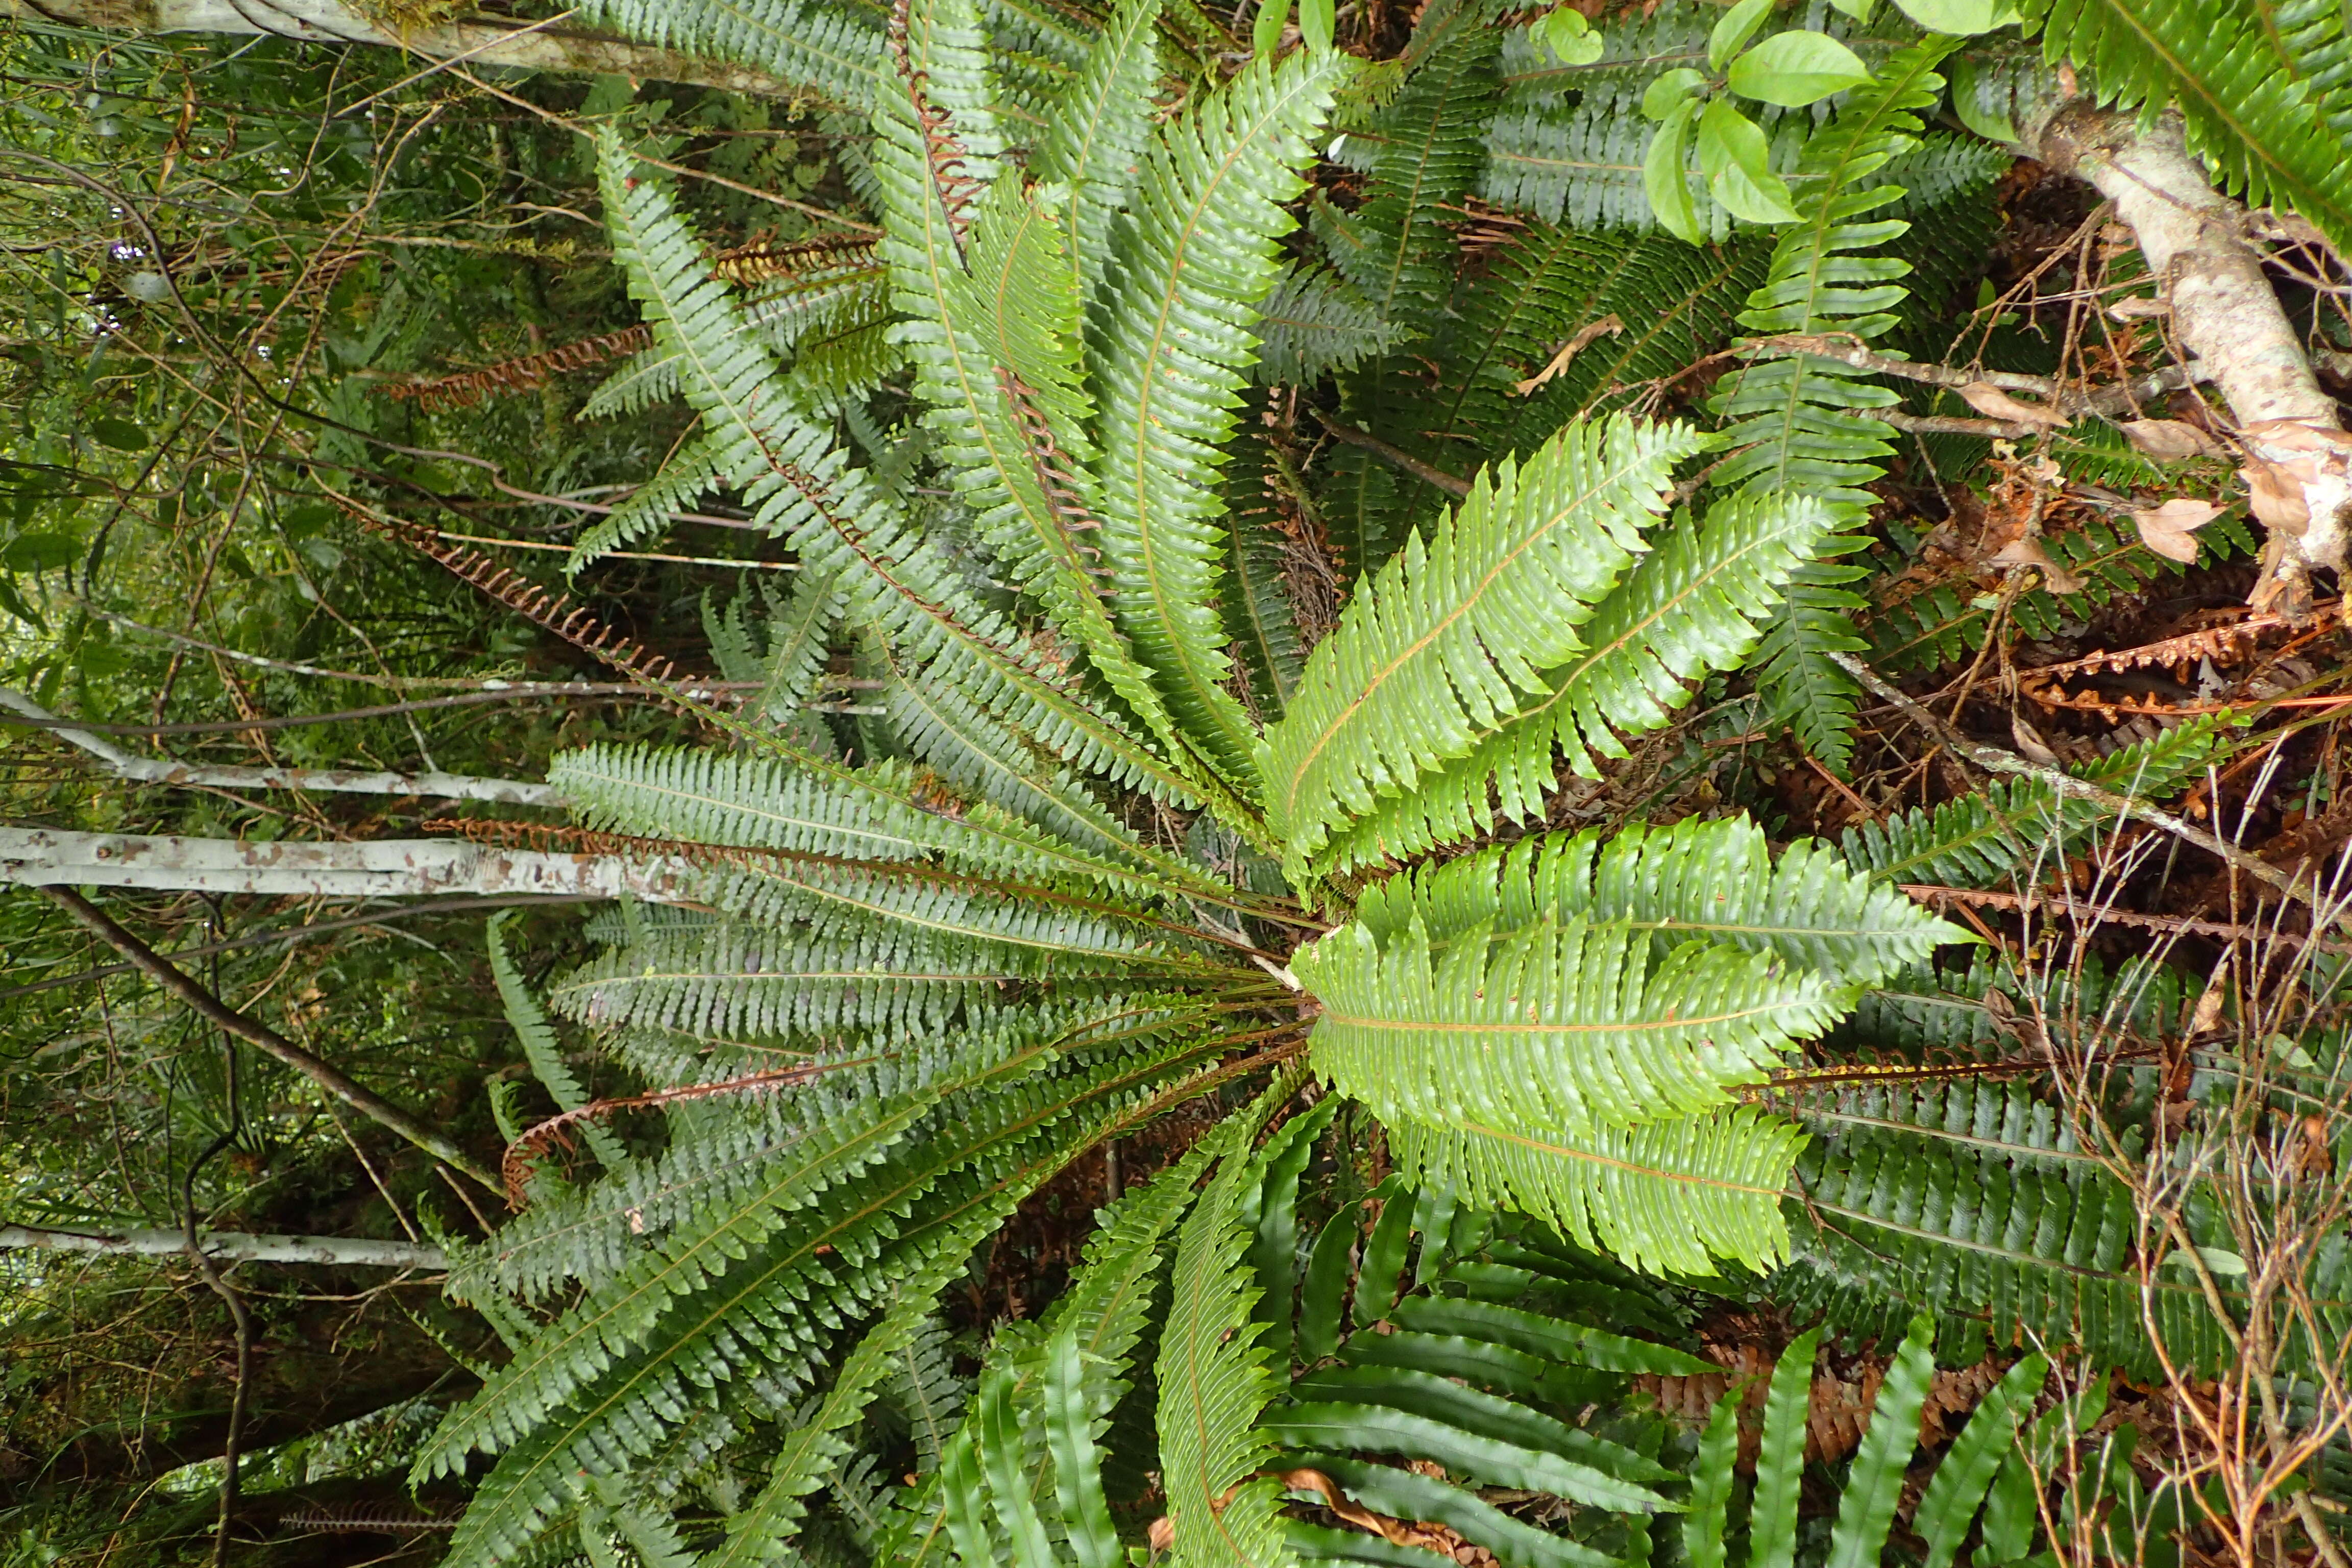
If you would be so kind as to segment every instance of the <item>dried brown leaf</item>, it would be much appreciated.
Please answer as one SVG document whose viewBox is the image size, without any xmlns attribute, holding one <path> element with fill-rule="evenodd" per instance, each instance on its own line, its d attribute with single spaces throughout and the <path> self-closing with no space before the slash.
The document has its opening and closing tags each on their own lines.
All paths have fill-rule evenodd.
<svg viewBox="0 0 2352 1568">
<path fill-rule="evenodd" d="M 1514 395 L 1523 397 L 1528 396 L 1564 371 L 1577 354 L 1601 336 L 1619 334 L 1625 329 L 1618 314 L 1612 313 L 1579 329 L 1536 376 L 1514 384 Z"/>
<path fill-rule="evenodd" d="M 2120 426 L 2134 447 L 2143 455 L 2161 462 L 2200 457 L 2223 457 L 2223 447 L 2198 426 L 2184 421 L 2166 419 L 2138 419 L 2124 422 Z"/>
<path fill-rule="evenodd" d="M 2039 539 L 2027 535 L 2021 535 L 2011 541 L 1987 561 L 1989 565 L 2006 568 L 2029 567 L 2039 570 L 2051 592 L 2065 595 L 2080 593 L 2084 586 L 2081 580 L 2056 563 L 2045 552 Z"/>
<path fill-rule="evenodd" d="M 2053 409 L 2022 401 L 1986 382 L 1973 382 L 1958 389 L 1958 395 L 1973 408 L 1989 417 L 2049 428 L 2065 427 L 2073 422 L 2068 416 Z"/>
<path fill-rule="evenodd" d="M 2153 509 L 2135 510 L 2132 514 L 2143 542 L 2158 553 L 2184 564 L 2194 564 L 2200 552 L 2193 533 L 2221 513 L 2221 508 L 2212 503 L 2189 498 L 2174 498 Z"/>
</svg>

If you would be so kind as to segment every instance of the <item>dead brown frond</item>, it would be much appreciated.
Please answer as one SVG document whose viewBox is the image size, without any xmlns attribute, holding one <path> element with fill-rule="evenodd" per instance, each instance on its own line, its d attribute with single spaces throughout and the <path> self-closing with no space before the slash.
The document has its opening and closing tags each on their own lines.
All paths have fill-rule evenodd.
<svg viewBox="0 0 2352 1568">
<path fill-rule="evenodd" d="M 641 351 L 653 343 L 651 328 L 641 324 L 503 361 L 491 365 L 428 381 L 384 384 L 385 394 L 396 400 L 414 401 L 425 412 L 434 413 L 471 405 L 494 394 L 536 390 L 561 374 L 598 364 Z"/>
</svg>

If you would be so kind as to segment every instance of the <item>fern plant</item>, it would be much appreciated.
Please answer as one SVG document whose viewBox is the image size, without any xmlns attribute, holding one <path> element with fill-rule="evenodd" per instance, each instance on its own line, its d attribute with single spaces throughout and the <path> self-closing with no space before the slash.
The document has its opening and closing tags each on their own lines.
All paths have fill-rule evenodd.
<svg viewBox="0 0 2352 1568">
<path fill-rule="evenodd" d="M 739 705 L 448 546 L 442 556 L 702 724 L 708 745 L 578 749 L 550 773 L 575 819 L 558 842 L 657 862 L 676 902 L 599 919 L 603 952 L 530 993 L 501 952 L 499 986 L 558 1114 L 515 1142 L 515 1218 L 456 1255 L 449 1288 L 499 1325 L 513 1352 L 442 1425 L 418 1473 L 480 1472 L 448 1562 L 714 1560 L 1113 1565 L 1139 1533 L 1111 1505 L 1121 1468 L 1157 1471 L 1174 1550 L 1188 1568 L 1327 1557 L 1408 1567 L 1454 1540 L 1520 1568 L 1641 1560 L 1677 1510 L 1693 1562 L 1721 1562 L 1736 1405 L 1720 1405 L 1684 1466 L 1654 1420 L 1593 1431 L 1578 1413 L 1649 1378 L 1708 1375 L 1687 1348 L 1690 1292 L 1760 1290 L 1854 1331 L 1908 1331 L 1831 1541 L 1839 1563 L 1874 1561 L 1894 1519 L 1933 1331 L 1959 1324 L 2147 1363 L 2122 1187 L 2016 1090 L 1888 1069 L 1986 1043 L 1937 953 L 1972 940 L 1890 884 L 1984 881 L 2099 826 L 2041 783 L 1825 844 L 1774 844 L 1745 817 L 1554 831 L 1563 780 L 1599 780 L 1710 682 L 1740 679 L 1832 769 L 1847 753 L 1858 549 L 1898 395 L 1832 357 L 1749 344 L 1697 418 L 1661 417 L 1675 382 L 1735 334 L 1885 337 L 1902 322 L 1906 216 L 1974 198 L 1996 166 L 1981 142 L 1927 130 L 1956 40 L 1907 26 L 1715 19 L 1674 0 L 1579 64 L 1551 49 L 1560 29 L 1475 0 L 1423 6 L 1400 58 L 1370 65 L 1336 47 L 1330 0 L 1258 8 L 1250 52 L 1189 5 L 1122 0 L 1100 16 L 977 0 L 899 0 L 886 12 L 784 5 L 595 7 L 607 21 L 787 75 L 864 125 L 877 244 L 742 289 L 710 263 L 662 176 L 610 125 L 596 146 L 612 247 L 653 333 L 597 405 L 677 393 L 700 423 L 667 470 L 581 543 L 576 570 L 710 487 L 730 489 L 797 572 L 793 587 L 707 613 L 720 672 L 758 689 Z M 1043 1320 L 1006 1326 L 961 1390 L 932 1326 L 942 1296 L 1007 1215 L 1079 1160 L 1187 1104 L 1214 1123 L 1166 1173 L 1105 1211 L 1080 1275 Z M 1920 1531 L 1947 1562 L 1990 1489 L 2019 1540 L 1996 1466 L 2039 1375 L 2027 1359 L 1942 1461 Z M 1749 1532 L 1758 1562 L 1785 1562 L 1794 1510 L 1796 1371 L 1769 1395 Z M 1301 1177 L 1328 1129 L 1377 1130 L 1394 1171 L 1302 1235 Z M 2146 1317 L 2189 1363 L 2220 1356 L 2210 1300 L 2164 1286 Z M 2185 778 L 2218 743 L 2196 725 L 2098 771 L 2108 784 Z M 896 1398 L 922 1435 L 913 1479 L 888 1483 L 866 1422 Z M 559 1048 L 558 1019 L 642 1090 L 593 1100 Z M 1306 384 L 1347 452 L 1315 451 L 1279 391 Z M 1823 58 L 1805 98 L 1739 65 Z M 1585 168 L 1556 192 L 1527 166 L 1548 136 Z M 1558 1500 L 1568 1523 L 1497 1505 L 1496 1489 Z M 1628 129 L 1637 102 L 1700 143 Z"/>
</svg>

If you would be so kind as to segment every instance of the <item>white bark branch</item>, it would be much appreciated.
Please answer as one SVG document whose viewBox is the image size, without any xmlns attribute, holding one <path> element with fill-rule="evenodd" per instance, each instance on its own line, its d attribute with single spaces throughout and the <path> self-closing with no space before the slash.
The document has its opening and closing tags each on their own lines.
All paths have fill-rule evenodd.
<svg viewBox="0 0 2352 1568">
<path fill-rule="evenodd" d="M 316 42 L 394 47 L 428 59 L 530 69 L 623 75 L 640 79 L 665 80 L 782 98 L 809 98 L 807 89 L 748 68 L 668 51 L 561 24 L 518 26 L 509 20 L 459 20 L 391 33 L 336 0 L 0 0 L 0 16 L 110 31 L 273 35 Z"/>
<path fill-rule="evenodd" d="M 2262 577 L 2251 597 L 2257 610 L 2308 618 L 2313 598 L 2310 572 L 2344 566 L 2347 513 L 2352 510 L 2352 438 L 2345 436 L 2332 398 L 2318 385 L 2305 349 L 2263 269 L 2263 256 L 2248 239 L 2248 215 L 2241 205 L 2219 194 L 2187 150 L 2179 121 L 2169 112 L 2144 129 L 2136 113 L 2102 110 L 2078 100 L 2063 106 L 2028 138 L 2032 154 L 2060 172 L 2078 174 L 2115 203 L 2169 303 L 2172 334 L 2226 400 L 2248 458 L 2247 474 L 2257 516 L 2270 528 Z"/>
<path fill-rule="evenodd" d="M 633 860 L 615 856 L 566 855 L 508 849 L 453 840 L 384 840 L 352 843 L 253 842 L 178 837 L 97 834 L 0 826 L 0 885 L 108 887 L 292 897 L 401 898 L 451 894 L 501 896 L 554 894 L 672 902 L 686 899 L 689 868 L 680 859 Z"/>
<path fill-rule="evenodd" d="M 212 1232 L 199 1237 L 205 1255 L 216 1262 L 268 1262 L 440 1271 L 448 1266 L 442 1249 L 429 1245 L 391 1240 Z M 0 1249 L 34 1249 L 106 1256 L 185 1257 L 188 1249 L 184 1232 L 150 1228 L 71 1230 L 18 1226 L 0 1226 Z"/>
<path fill-rule="evenodd" d="M 564 800 L 547 784 L 430 771 L 415 774 L 335 769 L 257 768 L 195 763 L 133 756 L 91 732 L 64 723 L 23 694 L 0 687 L 0 706 L 44 723 L 55 734 L 100 759 L 120 778 L 159 784 L 259 790 L 284 789 L 461 799 L 509 805 L 561 806 Z"/>
</svg>

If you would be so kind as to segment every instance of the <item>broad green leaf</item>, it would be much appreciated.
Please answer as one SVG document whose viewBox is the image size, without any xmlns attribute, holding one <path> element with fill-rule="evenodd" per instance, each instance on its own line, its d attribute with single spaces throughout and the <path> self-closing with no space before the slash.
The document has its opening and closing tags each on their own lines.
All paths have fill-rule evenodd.
<svg viewBox="0 0 2352 1568">
<path fill-rule="evenodd" d="M 1704 243 L 1705 236 L 1699 226 L 1694 198 L 1690 190 L 1685 155 L 1691 122 L 1698 105 L 1686 98 L 1668 110 L 1652 138 L 1643 163 L 1644 190 L 1654 216 L 1667 232 L 1693 246 Z"/>
<path fill-rule="evenodd" d="M 1718 72 L 1747 46 L 1770 13 L 1774 0 L 1739 0 L 1718 21 L 1710 33 L 1707 52 L 1707 69 Z"/>
<path fill-rule="evenodd" d="M 1329 53 L 1333 47 L 1336 18 L 1336 0 L 1299 0 L 1299 24 L 1302 38 L 1309 51 L 1318 55 Z"/>
<path fill-rule="evenodd" d="M 1776 34 L 1734 60 L 1727 73 L 1728 86 L 1738 95 L 1783 107 L 1802 107 L 1871 81 L 1870 71 L 1850 47 L 1822 34 L 1801 29 Z"/>
<path fill-rule="evenodd" d="M 1263 0 L 1256 16 L 1253 32 L 1253 45 L 1255 52 L 1262 56 L 1271 57 L 1278 50 L 1288 16 L 1290 0 Z"/>
<path fill-rule="evenodd" d="M 1644 116 L 1654 121 L 1664 121 L 1678 108 L 1689 100 L 1693 93 L 1705 84 L 1706 79 L 1703 73 L 1689 68 L 1682 68 L 1661 74 L 1644 91 L 1642 106 Z"/>
<path fill-rule="evenodd" d="M 1716 199 L 1736 217 L 1751 223 L 1772 224 L 1797 221 L 1800 216 L 1791 204 L 1786 183 L 1769 168 L 1769 144 L 1762 131 L 1726 97 L 1711 101 L 1699 120 L 1696 149 L 1702 171 Z"/>
<path fill-rule="evenodd" d="M 1963 37 L 1981 34 L 2018 20 L 2017 7 L 2008 0 L 1895 0 L 1900 9 L 1920 26 L 1933 32 Z"/>
</svg>

